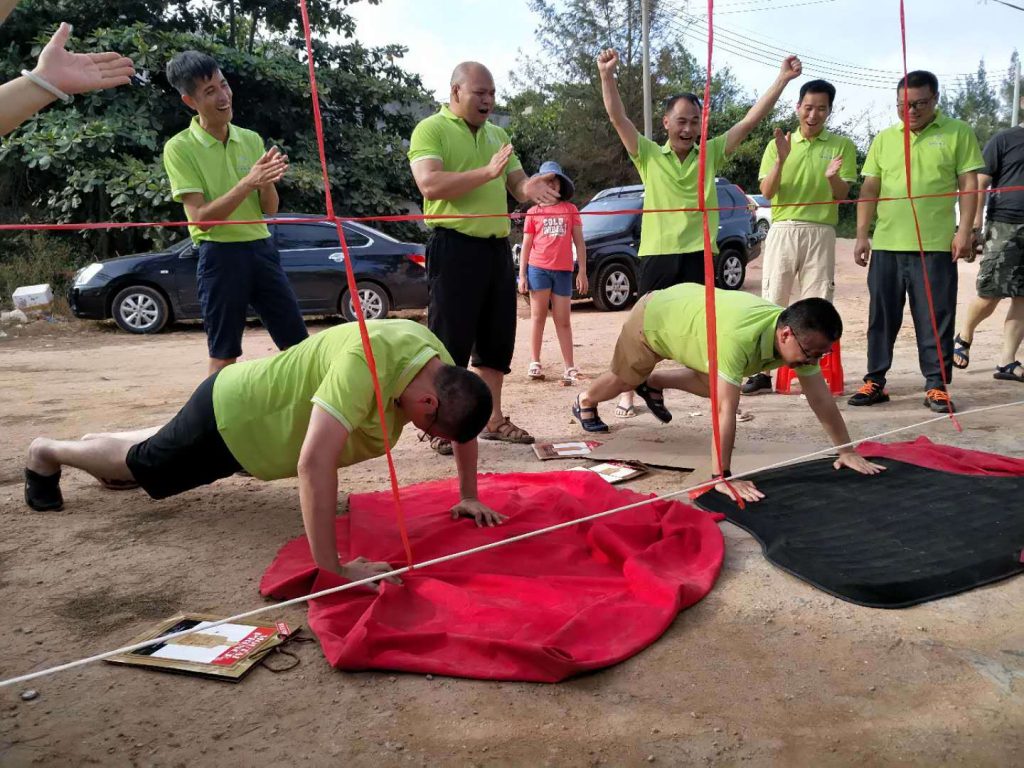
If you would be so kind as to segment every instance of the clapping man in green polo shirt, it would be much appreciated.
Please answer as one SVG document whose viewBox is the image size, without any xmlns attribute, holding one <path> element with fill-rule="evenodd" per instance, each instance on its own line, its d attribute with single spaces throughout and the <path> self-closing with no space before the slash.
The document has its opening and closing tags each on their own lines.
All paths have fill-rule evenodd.
<svg viewBox="0 0 1024 768">
<path fill-rule="evenodd" d="M 902 323 L 905 302 L 908 294 L 917 341 L 920 370 L 925 378 L 925 406 L 939 413 L 954 412 L 954 405 L 946 390 L 937 346 L 941 346 L 946 381 L 952 380 L 953 342 L 958 281 L 957 260 L 974 256 L 973 227 L 978 200 L 974 193 L 960 196 L 961 217 L 958 229 L 955 223 L 955 196 L 917 198 L 915 202 L 921 238 L 919 242 L 906 181 L 905 130 L 909 127 L 912 183 L 914 196 L 975 192 L 978 185 L 978 170 L 985 166 L 975 134 L 967 123 L 944 116 L 937 110 L 938 80 L 930 71 L 913 71 L 898 82 L 896 106 L 901 122 L 880 132 L 871 144 L 863 170 L 864 177 L 857 214 L 857 238 L 853 252 L 856 264 L 869 267 L 867 280 L 870 299 L 866 373 L 863 386 L 848 400 L 851 406 L 869 406 L 889 401 L 885 380 L 892 363 L 894 345 Z M 932 295 L 939 340 L 936 344 L 926 293 L 925 270 Z M 872 243 L 869 229 L 878 211 Z M 909 113 L 909 126 L 903 123 L 905 106 Z M 877 197 L 900 199 L 876 202 Z M 923 246 L 924 268 L 919 257 Z"/>
<path fill-rule="evenodd" d="M 466 366 L 471 362 L 491 389 L 494 410 L 481 438 L 514 443 L 533 443 L 534 437 L 513 422 L 503 411 L 501 398 L 504 376 L 510 372 L 516 331 L 516 276 L 508 239 L 509 231 L 507 193 L 523 203 L 528 200 L 545 205 L 555 204 L 558 195 L 549 183 L 555 174 L 526 176 L 504 130 L 488 121 L 495 102 L 495 86 L 490 72 L 478 62 L 463 62 L 452 73 L 449 104 L 417 125 L 411 138 L 408 156 L 414 178 L 424 199 L 423 212 L 429 216 L 492 214 L 491 218 L 437 218 L 426 221 L 432 231 L 426 253 L 430 285 L 428 323 L 449 350 L 457 365 Z M 438 438 L 430 443 L 440 454 L 451 454 L 451 442 Z"/>
<path fill-rule="evenodd" d="M 856 149 L 851 139 L 828 132 L 825 126 L 832 111 L 836 91 L 834 86 L 823 80 L 813 80 L 802 85 L 796 110 L 800 126 L 793 136 L 776 128 L 774 140 L 765 147 L 759 174 L 761 194 L 771 199 L 772 223 L 765 244 L 762 275 L 762 298 L 781 306 L 788 306 L 794 287 L 797 299 L 817 297 L 832 301 L 834 295 L 836 226 L 838 222 L 838 208 L 832 201 L 846 199 L 852 182 L 856 181 Z M 740 392 L 750 395 L 773 391 L 771 377 L 764 371 L 745 381 Z"/>
<path fill-rule="evenodd" d="M 748 293 L 716 289 L 718 368 L 717 391 L 722 463 L 712 450 L 712 468 L 717 478 L 728 478 L 736 430 L 736 416 L 743 377 L 785 365 L 795 368 L 808 403 L 834 445 L 851 442 L 846 426 L 816 363 L 842 335 L 842 320 L 833 305 L 822 298 L 803 299 L 785 309 Z M 608 432 L 608 428 L 598 415 L 597 405 L 635 388 L 658 419 L 666 424 L 672 417 L 664 402 L 663 390 L 677 389 L 708 398 L 710 390 L 704 288 L 694 284 L 682 284 L 644 295 L 630 312 L 617 341 L 609 371 L 599 376 L 587 390 L 579 394 L 571 412 L 587 432 Z M 885 468 L 870 462 L 848 447 L 841 448 L 834 468 L 848 467 L 864 474 L 875 474 Z M 765 496 L 751 481 L 740 480 L 715 485 L 716 490 L 749 501 L 757 501 Z M 654 370 L 661 360 L 674 360 L 684 368 Z"/>
<path fill-rule="evenodd" d="M 288 158 L 275 147 L 265 152 L 263 141 L 255 132 L 232 125 L 232 90 L 214 58 L 194 50 L 177 54 L 167 65 L 167 78 L 189 108 L 197 113 L 188 128 L 169 139 L 164 148 L 163 159 L 174 199 L 183 204 L 189 222 L 236 220 L 256 223 L 214 225 L 193 223 L 188 230 L 198 248 L 197 285 L 209 353 L 208 370 L 211 374 L 235 362 L 242 352 L 241 343 L 249 305 L 256 311 L 277 347 L 283 350 L 304 340 L 308 334 L 293 290 L 283 270 L 279 254 L 262 216 L 278 212 L 279 200 L 276 185 L 288 168 Z"/>
<path fill-rule="evenodd" d="M 703 284 L 703 214 L 698 210 L 698 162 L 702 107 L 700 99 L 692 93 L 677 94 L 666 100 L 662 123 L 669 137 L 664 145 L 659 145 L 640 134 L 626 113 L 615 78 L 619 57 L 613 48 L 601 52 L 597 59 L 605 108 L 610 120 L 644 184 L 644 197 L 640 248 L 639 295 L 685 282 Z M 756 126 L 771 113 L 787 84 L 802 73 L 802 64 L 797 56 L 789 56 L 782 63 L 779 75 L 746 115 L 723 135 L 708 139 L 706 153 L 705 198 L 707 208 L 715 209 L 719 206 L 715 178 L 728 156 L 734 152 Z M 707 212 L 712 251 L 717 253 L 718 210 Z M 616 415 L 626 418 L 634 414 L 631 394 L 618 403 Z M 692 208 L 689 212 L 647 213 L 651 210 Z"/>
<path fill-rule="evenodd" d="M 36 438 L 29 448 L 25 472 L 25 501 L 36 511 L 58 510 L 64 505 L 60 485 L 62 465 L 78 468 L 105 482 L 137 483 L 154 499 L 166 498 L 229 476 L 242 469 L 261 480 L 299 478 L 299 504 L 315 564 L 352 580 L 390 570 L 388 563 L 372 563 L 361 558 L 339 563 L 334 524 L 338 503 L 338 470 L 384 454 L 384 443 L 373 384 L 356 323 L 331 328 L 280 354 L 227 367 L 204 381 L 177 414 L 164 427 L 125 433 L 101 433 L 70 441 Z M 388 441 L 394 446 L 409 421 L 426 434 L 454 440 L 461 499 L 450 510 L 452 518 L 472 517 L 478 525 L 497 525 L 504 519 L 477 499 L 477 436 L 492 411 L 489 389 L 477 375 L 455 366 L 438 338 L 420 324 L 406 320 L 367 321 L 383 398 Z"/>
</svg>

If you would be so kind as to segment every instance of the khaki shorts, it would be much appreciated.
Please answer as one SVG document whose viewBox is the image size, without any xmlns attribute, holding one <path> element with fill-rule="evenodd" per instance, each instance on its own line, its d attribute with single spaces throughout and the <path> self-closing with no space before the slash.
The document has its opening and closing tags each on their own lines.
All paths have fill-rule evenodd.
<svg viewBox="0 0 1024 768">
<path fill-rule="evenodd" d="M 832 301 L 834 292 L 836 230 L 830 225 L 793 221 L 783 221 L 771 226 L 765 243 L 762 278 L 762 298 L 780 306 L 788 306 L 794 293 L 796 300 L 815 297 Z"/>
<path fill-rule="evenodd" d="M 610 371 L 633 388 L 645 382 L 658 363 L 664 359 L 654 352 L 648 344 L 643 332 L 645 307 L 652 294 L 647 294 L 640 298 L 632 309 L 620 332 L 614 351 Z"/>
</svg>

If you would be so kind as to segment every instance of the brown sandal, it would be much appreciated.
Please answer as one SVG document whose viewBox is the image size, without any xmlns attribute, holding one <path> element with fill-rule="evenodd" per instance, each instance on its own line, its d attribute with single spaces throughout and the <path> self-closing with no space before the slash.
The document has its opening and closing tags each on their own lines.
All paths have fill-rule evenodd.
<svg viewBox="0 0 1024 768">
<path fill-rule="evenodd" d="M 535 438 L 525 430 L 513 424 L 508 416 L 505 416 L 495 430 L 485 430 L 480 434 L 480 438 L 486 440 L 499 441 L 516 444 L 531 444 L 535 442 Z"/>
</svg>

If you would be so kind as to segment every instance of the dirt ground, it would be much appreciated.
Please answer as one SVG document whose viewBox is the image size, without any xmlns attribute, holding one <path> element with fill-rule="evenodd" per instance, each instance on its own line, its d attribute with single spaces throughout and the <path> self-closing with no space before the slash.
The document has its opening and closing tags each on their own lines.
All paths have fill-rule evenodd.
<svg viewBox="0 0 1024 768">
<path fill-rule="evenodd" d="M 728 548 L 720 581 L 705 600 L 683 613 L 659 641 L 624 664 L 558 685 L 493 683 L 403 674 L 338 672 L 328 667 L 315 643 L 299 645 L 300 667 L 278 675 L 259 668 L 239 686 L 98 664 L 32 682 L 39 698 L 22 702 L 19 689 L 0 690 L 0 764 L 178 766 L 273 764 L 352 765 L 816 765 L 937 765 L 1001 766 L 1024 763 L 1024 579 L 1015 579 L 907 610 L 870 610 L 831 598 L 767 563 L 749 534 L 723 523 Z M 242 476 L 156 504 L 137 491 L 111 493 L 76 471 L 67 471 L 63 513 L 31 514 L 20 499 L 25 446 L 35 434 L 70 437 L 98 429 L 143 427 L 169 418 L 203 376 L 206 350 L 200 328 L 184 326 L 154 337 L 136 338 L 93 323 L 35 323 L 0 339 L 3 397 L 0 406 L 0 677 L 6 678 L 119 646 L 150 625 L 179 610 L 227 615 L 261 605 L 256 584 L 280 545 L 302 531 L 294 480 L 266 484 Z M 516 360 L 504 396 L 514 419 L 544 439 L 581 435 L 567 413 L 572 393 L 556 384 L 525 381 L 527 325 L 522 307 Z M 868 409 L 841 407 L 856 437 L 927 419 L 909 317 L 889 386 L 893 403 Z M 953 391 L 960 410 L 1022 399 L 1024 387 L 991 379 L 1004 311 L 1000 309 L 976 337 L 971 368 L 957 375 Z M 893 439 L 928 436 L 941 442 L 1023 456 L 1020 407 L 964 417 L 962 435 L 944 421 Z M 838 304 L 847 324 L 843 345 L 848 390 L 859 382 L 865 355 L 866 273 L 851 262 L 851 241 L 840 241 Z M 741 436 L 772 442 L 825 439 L 805 403 L 794 397 L 770 396 L 744 401 L 756 419 L 741 426 Z M 590 376 L 603 370 L 623 316 L 580 304 L 574 313 L 578 365 Z M 433 455 L 408 434 L 395 452 L 401 480 L 408 484 L 454 472 L 451 460 Z M 544 471 L 528 448 L 486 444 L 480 449 L 482 471 Z M 342 486 L 353 492 L 386 488 L 386 468 L 379 460 L 343 471 Z M 629 484 L 636 491 L 665 491 L 683 486 L 685 473 L 658 471 Z M 252 327 L 244 344 L 250 357 L 272 353 L 268 335 Z M 707 404 L 685 394 L 668 398 L 677 413 L 707 412 Z M 961 266 L 961 309 L 972 296 L 976 265 Z M 551 328 L 544 358 L 550 372 L 558 367 Z M 759 290 L 760 265 L 752 264 L 746 289 Z M 302 624 L 302 607 L 281 611 L 279 618 Z M 646 412 L 630 424 L 665 430 Z"/>
</svg>

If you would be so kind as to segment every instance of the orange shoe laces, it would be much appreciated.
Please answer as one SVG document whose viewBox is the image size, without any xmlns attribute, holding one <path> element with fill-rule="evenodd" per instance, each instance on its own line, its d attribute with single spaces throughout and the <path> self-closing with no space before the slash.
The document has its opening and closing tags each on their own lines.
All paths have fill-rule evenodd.
<svg viewBox="0 0 1024 768">
<path fill-rule="evenodd" d="M 875 382 L 871 381 L 867 381 L 858 389 L 858 394 L 871 395 L 875 393 L 876 389 L 881 389 Z"/>
<path fill-rule="evenodd" d="M 947 392 L 938 388 L 934 388 L 927 391 L 926 397 L 930 400 L 949 403 L 951 399 Z"/>
</svg>

